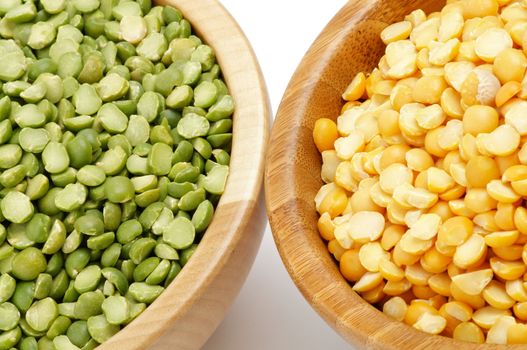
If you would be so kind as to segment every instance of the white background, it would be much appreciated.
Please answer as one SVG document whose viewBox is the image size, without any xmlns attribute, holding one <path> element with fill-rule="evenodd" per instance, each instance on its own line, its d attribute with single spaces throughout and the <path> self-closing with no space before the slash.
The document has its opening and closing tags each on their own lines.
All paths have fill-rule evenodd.
<svg viewBox="0 0 527 350">
<path fill-rule="evenodd" d="M 260 251 L 246 283 L 226 318 L 204 348 L 206 350 L 314 350 L 325 349 L 338 350 L 351 348 L 311 308 L 294 285 L 281 262 L 268 227 L 265 234 Z M 345 0 L 306 1 L 292 0 L 271 0 L 257 1 L 235 0 L 220 0 L 241 26 L 256 52 L 266 80 L 271 102 L 273 113 L 277 111 L 283 93 L 291 77 L 304 54 L 326 24 L 344 4 Z"/>
</svg>

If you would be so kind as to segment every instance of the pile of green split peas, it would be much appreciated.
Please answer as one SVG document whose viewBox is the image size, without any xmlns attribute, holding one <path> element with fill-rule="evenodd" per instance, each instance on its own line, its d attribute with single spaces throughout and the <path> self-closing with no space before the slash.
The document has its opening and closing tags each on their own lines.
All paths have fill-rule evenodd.
<svg viewBox="0 0 527 350">
<path fill-rule="evenodd" d="M 213 50 L 192 33 L 191 27 L 177 8 L 152 6 L 149 0 L 0 0 L 0 350 L 92 349 L 108 339 L 145 310 L 173 280 L 189 259 L 212 219 L 215 206 L 224 190 L 229 170 L 234 102 L 221 78 Z"/>
</svg>

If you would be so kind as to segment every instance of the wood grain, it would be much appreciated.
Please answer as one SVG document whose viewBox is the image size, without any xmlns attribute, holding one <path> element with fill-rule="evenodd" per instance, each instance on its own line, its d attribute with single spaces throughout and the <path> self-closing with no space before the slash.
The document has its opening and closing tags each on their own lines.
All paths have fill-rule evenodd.
<svg viewBox="0 0 527 350">
<path fill-rule="evenodd" d="M 526 349 L 521 346 L 478 345 L 455 341 L 445 337 L 428 335 L 391 319 L 360 298 L 340 274 L 337 265 L 330 255 L 316 228 L 317 216 L 313 198 L 322 184 L 320 177 L 321 158 L 312 140 L 312 131 L 315 120 L 322 117 L 336 119 L 342 106 L 341 94 L 358 71 L 369 71 L 376 66 L 385 48 L 379 37 L 380 31 L 389 24 L 400 20 L 413 9 L 422 8 L 428 13 L 441 8 L 445 1 L 407 0 L 357 0 L 348 2 L 323 31 L 305 56 L 292 79 L 285 93 L 274 124 L 266 164 L 265 185 L 267 210 L 275 241 L 283 261 L 293 280 L 311 306 L 342 336 L 359 349 L 397 350 L 504 349 Z"/>
<path fill-rule="evenodd" d="M 242 286 L 251 267 L 260 244 L 266 221 L 261 188 L 270 117 L 270 111 L 266 87 L 258 64 L 251 47 L 243 33 L 231 15 L 215 0 L 163 0 L 156 3 L 172 5 L 180 9 L 198 34 L 205 42 L 214 48 L 226 82 L 237 104 L 234 116 L 233 139 L 230 174 L 225 192 L 221 199 L 213 220 L 196 252 L 171 285 L 146 311 L 120 332 L 98 348 L 103 350 L 176 349 L 198 349 L 203 345 L 219 324 Z"/>
</svg>

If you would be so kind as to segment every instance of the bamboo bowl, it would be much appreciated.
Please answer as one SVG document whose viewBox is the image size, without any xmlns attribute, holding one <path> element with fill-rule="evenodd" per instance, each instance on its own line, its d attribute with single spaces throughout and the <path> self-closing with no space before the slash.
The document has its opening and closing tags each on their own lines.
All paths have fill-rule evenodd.
<svg viewBox="0 0 527 350">
<path fill-rule="evenodd" d="M 412 349 L 441 350 L 460 349 L 467 350 L 526 349 L 526 346 L 479 345 L 457 341 L 446 337 L 428 335 L 387 317 L 360 297 L 340 274 L 337 264 L 328 251 L 317 230 L 317 215 L 314 203 L 315 195 L 322 184 L 320 176 L 321 159 L 311 137 L 315 120 L 322 117 L 336 119 L 343 104 L 341 94 L 358 71 L 371 71 L 377 64 L 385 49 L 379 35 L 383 28 L 391 23 L 402 20 L 405 15 L 420 7 L 428 13 L 438 10 L 444 5 L 444 1 L 408 0 L 357 0 L 348 2 L 323 31 L 305 56 L 287 88 L 275 120 L 266 165 L 265 183 L 267 211 L 276 244 L 289 274 L 305 298 L 326 322 L 350 343 L 356 345 L 357 349 L 401 350 Z"/>
<path fill-rule="evenodd" d="M 263 175 L 265 149 L 267 144 L 270 112 L 266 88 L 259 66 L 249 43 L 236 22 L 217 0 L 162 0 L 155 3 L 172 5 L 180 9 L 201 38 L 213 47 L 227 84 L 237 104 L 234 117 L 231 169 L 226 188 L 215 213 L 214 218 L 195 253 L 174 281 L 156 301 L 152 304 L 135 320 L 98 348 L 103 350 L 184 349 L 198 349 L 204 344 L 219 324 L 239 291 L 251 267 L 260 244 L 266 221 L 261 190 Z"/>
</svg>

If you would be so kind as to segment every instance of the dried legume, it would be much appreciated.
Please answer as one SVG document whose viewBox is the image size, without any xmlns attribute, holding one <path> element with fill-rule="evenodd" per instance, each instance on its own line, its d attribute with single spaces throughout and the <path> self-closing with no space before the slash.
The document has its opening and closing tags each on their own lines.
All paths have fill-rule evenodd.
<svg viewBox="0 0 527 350">
<path fill-rule="evenodd" d="M 315 197 L 315 206 L 320 215 L 317 227 L 339 265 L 342 275 L 364 299 L 391 317 L 422 331 L 475 343 L 526 344 L 527 286 L 524 281 L 527 268 L 527 213 L 523 201 L 527 193 L 527 149 L 525 145 L 527 102 L 525 6 L 518 2 L 491 0 L 453 0 L 438 12 L 427 15 L 421 10 L 414 11 L 400 22 L 387 26 L 380 35 L 387 48 L 378 65 L 370 74 L 358 72 L 342 95 L 345 103 L 336 121 L 327 118 L 317 119 L 313 128 L 314 143 L 322 155 L 321 179 L 325 182 Z M 170 186 L 168 192 L 177 193 L 184 191 L 182 187 Z M 183 145 L 177 159 L 184 159 Z M 206 102 L 205 90 L 200 97 Z"/>
<path fill-rule="evenodd" d="M 213 218 L 214 208 L 225 189 L 229 168 L 234 102 L 223 80 L 212 49 L 193 34 L 191 26 L 176 8 L 153 6 L 151 0 L 44 0 L 38 1 L 0 0 L 0 214 L 0 349 L 92 349 L 112 336 L 142 313 L 170 284 L 189 260 Z M 511 93 L 503 91 L 504 100 Z"/>
</svg>

